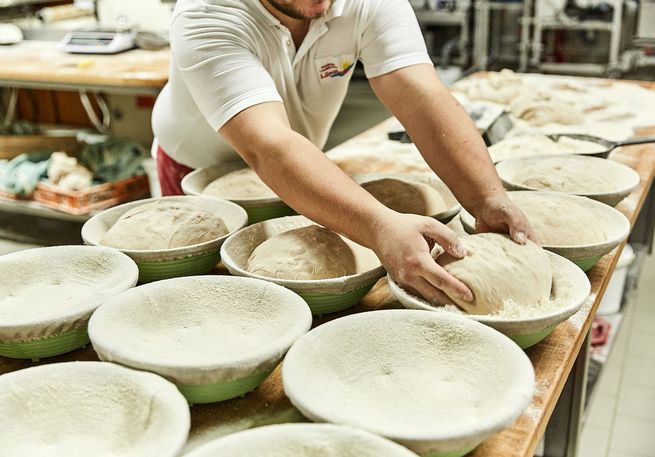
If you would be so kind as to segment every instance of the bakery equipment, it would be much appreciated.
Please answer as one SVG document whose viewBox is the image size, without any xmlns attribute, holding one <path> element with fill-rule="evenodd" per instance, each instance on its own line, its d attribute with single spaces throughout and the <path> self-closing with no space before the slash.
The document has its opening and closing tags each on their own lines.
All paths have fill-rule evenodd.
<svg viewBox="0 0 655 457">
<path fill-rule="evenodd" d="M 576 134 L 563 133 L 559 134 L 551 134 L 546 136 L 556 142 L 561 138 L 565 137 L 577 140 L 596 143 L 601 145 L 606 148 L 604 151 L 587 155 L 591 155 L 606 158 L 608 157 L 610 152 L 616 148 L 619 147 L 644 144 L 651 143 L 655 143 L 655 136 L 641 137 L 618 141 L 611 141 L 595 136 L 583 134 Z"/>
</svg>

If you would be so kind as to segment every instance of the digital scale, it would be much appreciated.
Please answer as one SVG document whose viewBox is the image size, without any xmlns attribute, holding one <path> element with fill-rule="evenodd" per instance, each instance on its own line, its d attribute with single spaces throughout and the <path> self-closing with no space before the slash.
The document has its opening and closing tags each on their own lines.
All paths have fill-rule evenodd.
<svg viewBox="0 0 655 457">
<path fill-rule="evenodd" d="M 134 32 L 127 30 L 81 30 L 69 32 L 60 43 L 60 50 L 70 53 L 89 54 L 113 54 L 125 51 L 135 47 L 135 41 Z"/>
</svg>

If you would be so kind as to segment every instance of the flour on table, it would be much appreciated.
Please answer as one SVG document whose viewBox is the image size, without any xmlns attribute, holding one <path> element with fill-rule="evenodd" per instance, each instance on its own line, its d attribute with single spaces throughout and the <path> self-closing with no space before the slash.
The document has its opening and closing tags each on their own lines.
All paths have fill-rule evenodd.
<svg viewBox="0 0 655 457">
<path fill-rule="evenodd" d="M 100 242 L 101 245 L 128 250 L 156 250 L 176 248 L 189 246 L 217 239 L 230 232 L 221 218 L 213 213 L 198 206 L 185 203 L 159 200 L 135 207 L 123 214 L 107 232 Z"/>
<path fill-rule="evenodd" d="M 218 178 L 205 187 L 201 194 L 208 195 L 231 199 L 265 199 L 278 197 L 273 190 L 269 188 L 253 170 L 249 168 L 236 170 Z"/>
<path fill-rule="evenodd" d="M 549 299 L 552 285 L 552 273 L 550 261 L 545 251 L 530 240 L 526 245 L 519 245 L 504 235 L 492 233 L 484 233 L 461 238 L 461 242 L 467 252 L 467 256 L 461 259 L 456 259 L 447 254 L 443 254 L 436 259 L 449 273 L 469 287 L 474 295 L 474 301 L 469 303 L 458 297 L 450 297 L 456 304 L 470 314 L 491 314 L 503 308 L 505 303 L 509 301 L 526 307 Z"/>
<path fill-rule="evenodd" d="M 432 216 L 445 211 L 448 207 L 439 191 L 427 184 L 418 182 L 413 182 L 392 178 L 384 178 L 379 180 L 371 181 L 361 185 L 366 190 L 378 200 L 386 206 L 398 212 L 416 214 L 427 216 Z"/>
<path fill-rule="evenodd" d="M 352 250 L 339 235 L 325 228 L 316 225 L 312 225 L 281 233 L 265 241 L 254 250 L 248 260 L 246 270 L 252 273 L 272 278 L 300 280 L 314 280 L 334 278 L 356 274 L 356 261 Z"/>
</svg>

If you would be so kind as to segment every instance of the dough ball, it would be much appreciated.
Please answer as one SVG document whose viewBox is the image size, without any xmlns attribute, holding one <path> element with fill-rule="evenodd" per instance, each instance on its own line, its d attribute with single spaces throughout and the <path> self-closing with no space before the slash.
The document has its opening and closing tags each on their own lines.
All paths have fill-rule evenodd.
<svg viewBox="0 0 655 457">
<path fill-rule="evenodd" d="M 248 260 L 246 270 L 252 273 L 272 278 L 302 280 L 313 280 L 334 278 L 356 274 L 356 264 L 353 251 L 339 235 L 315 224 L 281 233 L 265 241 L 255 249 Z"/>
<path fill-rule="evenodd" d="M 261 179 L 253 170 L 249 168 L 243 169 L 231 172 L 218 178 L 204 188 L 201 194 L 231 199 L 261 199 L 276 198 L 277 196 Z"/>
<path fill-rule="evenodd" d="M 526 216 L 541 244 L 549 246 L 579 246 L 604 243 L 607 239 L 607 235 L 603 227 L 603 222 L 593 210 L 572 200 L 541 197 L 539 192 L 529 192 L 531 193 L 510 194 L 511 198 Z"/>
<path fill-rule="evenodd" d="M 337 166 L 348 175 L 353 176 L 358 174 L 375 173 L 421 173 L 432 172 L 427 165 L 419 163 L 413 163 L 409 161 L 401 161 L 396 158 L 390 157 L 378 157 L 374 155 L 370 156 L 366 155 L 359 157 L 353 157 L 336 159 L 334 160 Z"/>
<path fill-rule="evenodd" d="M 526 121 L 531 125 L 538 127 L 551 123 L 555 123 L 568 125 L 584 123 L 584 114 L 573 103 L 562 100 L 548 94 L 537 92 L 526 92 L 513 100 L 509 106 L 510 111 L 517 117 Z"/>
<path fill-rule="evenodd" d="M 492 233 L 486 233 L 460 238 L 468 255 L 462 259 L 456 259 L 446 254 L 439 256 L 437 260 L 448 272 L 468 286 L 474 294 L 474 301 L 470 303 L 455 297 L 450 298 L 469 314 L 492 314 L 503 309 L 506 303 L 529 307 L 545 302 L 550 298 L 552 275 L 550 259 L 544 250 L 536 244 L 530 241 L 525 245 L 519 245 L 504 235 Z"/>
<path fill-rule="evenodd" d="M 587 157 L 568 157 L 564 156 L 545 159 L 529 164 L 518 171 L 513 178 L 515 182 L 530 188 L 582 194 L 612 192 L 618 189 L 617 178 L 613 173 L 613 169 L 604 167 L 602 163 L 595 161 L 590 164 Z M 590 169 L 590 165 L 596 168 Z"/>
<path fill-rule="evenodd" d="M 108 231 L 100 242 L 104 246 L 130 250 L 157 250 L 190 246 L 219 238 L 230 232 L 222 219 L 214 214 L 200 207 L 185 203 L 160 200 L 138 206 L 124 213 Z"/>
<path fill-rule="evenodd" d="M 446 210 L 447 206 L 441 194 L 434 188 L 428 184 L 417 182 L 408 182 L 400 179 L 388 178 L 367 182 L 361 186 L 386 206 L 400 213 L 408 213 L 428 216 L 432 216 Z"/>
</svg>

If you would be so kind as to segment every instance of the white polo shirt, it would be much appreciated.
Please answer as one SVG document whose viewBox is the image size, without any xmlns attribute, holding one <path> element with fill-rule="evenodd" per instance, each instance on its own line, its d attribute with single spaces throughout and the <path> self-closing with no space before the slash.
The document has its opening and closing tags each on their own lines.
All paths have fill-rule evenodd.
<svg viewBox="0 0 655 457">
<path fill-rule="evenodd" d="M 169 80 L 156 101 L 152 121 L 155 136 L 163 150 L 175 160 L 192 168 L 209 166 L 238 156 L 217 131 L 230 119 L 244 109 L 263 102 L 283 101 L 292 128 L 322 148 L 345 97 L 355 62 L 361 60 L 368 79 L 414 64 L 431 63 L 415 16 L 408 0 L 335 0 L 327 16 L 312 21 L 308 33 L 299 49 L 295 48 L 290 32 L 257 0 L 178 0 L 174 11 L 171 32 L 172 55 Z"/>
</svg>

